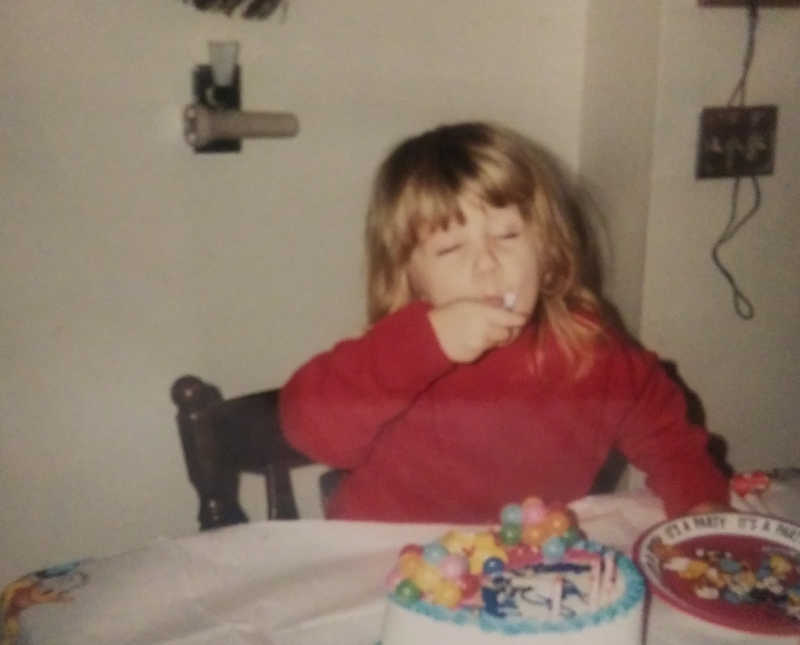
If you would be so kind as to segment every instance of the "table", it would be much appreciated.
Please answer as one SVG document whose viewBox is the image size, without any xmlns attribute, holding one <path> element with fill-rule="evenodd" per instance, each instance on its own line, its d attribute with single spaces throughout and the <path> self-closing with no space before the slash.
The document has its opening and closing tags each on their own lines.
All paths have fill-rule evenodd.
<svg viewBox="0 0 800 645">
<path fill-rule="evenodd" d="M 17 645 L 154 644 L 185 645 L 228 644 L 267 645 L 374 645 L 379 637 L 385 597 L 384 580 L 402 544 L 427 542 L 443 534 L 451 525 L 302 520 L 252 523 L 176 539 L 159 539 L 142 548 L 104 559 L 89 559 L 32 575 L 18 582 L 13 599 L 7 590 L 3 608 L 8 612 L 7 631 L 16 632 Z M 570 505 L 588 537 L 629 553 L 636 536 L 665 517 L 661 503 L 646 490 L 620 494 L 589 496 Z M 647 645 L 665 645 L 671 641 L 667 634 L 650 632 Z M 707 642 L 682 635 L 681 643 Z"/>
</svg>

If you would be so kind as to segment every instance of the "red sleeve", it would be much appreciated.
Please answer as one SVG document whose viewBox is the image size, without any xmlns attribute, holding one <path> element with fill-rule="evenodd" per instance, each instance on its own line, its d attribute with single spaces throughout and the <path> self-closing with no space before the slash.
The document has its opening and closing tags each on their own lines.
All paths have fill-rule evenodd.
<svg viewBox="0 0 800 645">
<path fill-rule="evenodd" d="M 728 503 L 728 481 L 715 465 L 707 450 L 708 434 L 703 428 L 690 424 L 686 415 L 686 403 L 683 391 L 666 373 L 655 354 L 633 347 L 627 347 L 624 351 L 633 403 L 625 412 L 620 428 L 619 447 L 631 463 L 646 474 L 648 487 L 662 499 L 668 516 L 673 517 L 683 513 L 701 502 Z"/>
<path fill-rule="evenodd" d="M 296 372 L 281 390 L 280 413 L 282 428 L 289 442 L 297 449 L 316 461 L 340 468 L 352 468 L 363 462 L 375 437 L 386 423 L 404 412 L 421 392 L 454 366 L 441 350 L 427 315 L 430 306 L 416 302 L 380 320 L 362 337 L 341 342 L 332 349 L 313 358 Z"/>
</svg>

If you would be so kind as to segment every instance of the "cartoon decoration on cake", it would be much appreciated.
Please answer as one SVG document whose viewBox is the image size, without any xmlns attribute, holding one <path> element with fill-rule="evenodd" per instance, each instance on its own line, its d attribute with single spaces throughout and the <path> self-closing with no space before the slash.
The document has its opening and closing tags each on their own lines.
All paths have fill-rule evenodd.
<svg viewBox="0 0 800 645">
<path fill-rule="evenodd" d="M 421 601 L 451 610 L 464 609 L 500 619 L 537 615 L 549 619 L 571 618 L 579 613 L 595 610 L 616 594 L 616 558 L 614 552 L 585 541 L 569 511 L 562 507 L 547 507 L 539 498 L 531 497 L 520 503 L 509 504 L 502 509 L 499 524 L 481 532 L 473 533 L 455 529 L 426 545 L 410 544 L 401 549 L 396 565 L 386 578 L 394 600 L 405 607 Z"/>
</svg>

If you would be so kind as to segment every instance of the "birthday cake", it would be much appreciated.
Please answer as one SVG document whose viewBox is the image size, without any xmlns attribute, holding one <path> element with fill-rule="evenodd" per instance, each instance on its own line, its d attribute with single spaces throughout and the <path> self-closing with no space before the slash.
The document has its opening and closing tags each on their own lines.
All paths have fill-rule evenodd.
<svg viewBox="0 0 800 645">
<path fill-rule="evenodd" d="M 623 554 L 582 537 L 567 509 L 546 507 L 538 498 L 529 498 L 520 504 L 509 504 L 501 510 L 500 524 L 479 532 L 452 530 L 430 544 L 404 546 L 387 580 L 389 595 L 381 636 L 382 645 L 429 645 L 454 642 L 464 645 L 527 643 L 566 645 L 572 643 L 588 643 L 624 645 L 642 642 L 645 582 L 633 562 Z"/>
</svg>

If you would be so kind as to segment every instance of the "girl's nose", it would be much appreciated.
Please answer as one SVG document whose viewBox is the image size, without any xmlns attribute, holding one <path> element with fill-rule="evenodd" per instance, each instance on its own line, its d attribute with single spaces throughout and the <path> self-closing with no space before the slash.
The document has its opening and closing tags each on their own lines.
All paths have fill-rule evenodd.
<svg viewBox="0 0 800 645">
<path fill-rule="evenodd" d="M 481 273 L 493 272 L 498 268 L 499 262 L 493 238 L 485 238 L 477 244 L 475 263 L 476 272 Z"/>
</svg>

